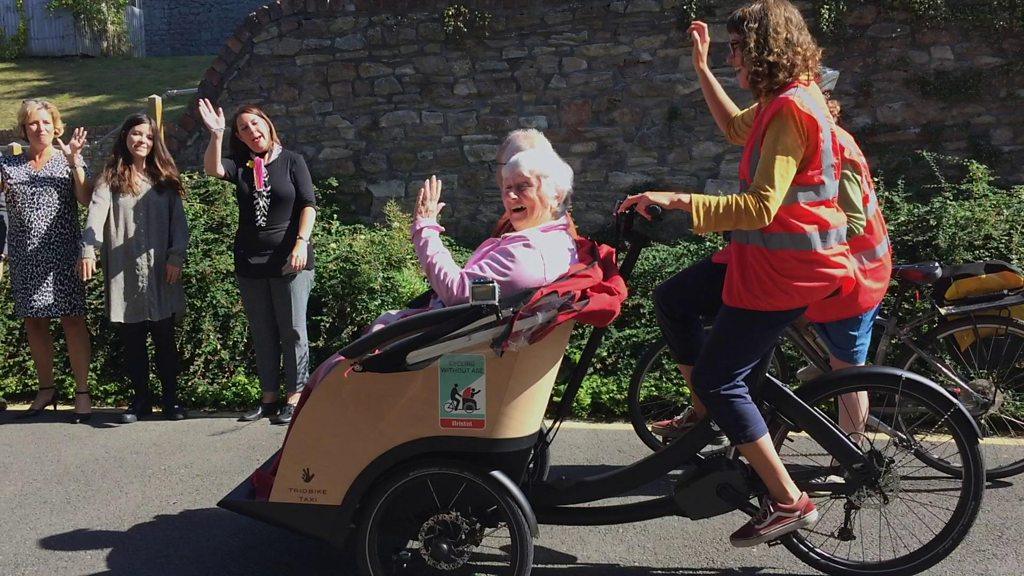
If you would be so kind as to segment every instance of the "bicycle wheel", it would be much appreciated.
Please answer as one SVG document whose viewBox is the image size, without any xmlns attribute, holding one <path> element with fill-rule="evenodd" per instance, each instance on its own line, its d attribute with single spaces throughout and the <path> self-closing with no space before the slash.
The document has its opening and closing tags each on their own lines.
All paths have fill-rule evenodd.
<svg viewBox="0 0 1024 576">
<path fill-rule="evenodd" d="M 1014 318 L 991 316 L 979 316 L 942 322 L 917 344 L 929 358 L 912 351 L 901 364 L 904 369 L 918 373 L 940 384 L 957 397 L 976 421 L 983 434 L 981 445 L 986 465 L 986 477 L 990 480 L 1012 476 L 1024 472 L 1024 447 L 1018 447 L 1013 440 L 1024 439 L 1024 323 Z M 933 455 L 924 454 L 921 459 L 941 471 L 952 474 L 958 473 L 957 467 Z M 971 390 L 966 390 L 956 385 L 937 367 L 936 362 L 954 372 Z"/>
<path fill-rule="evenodd" d="M 840 411 L 848 413 L 849 394 L 866 392 L 870 407 L 862 431 L 848 430 L 880 472 L 860 485 L 829 457 L 828 452 L 804 432 L 794 432 L 785 418 L 772 418 L 770 428 L 779 454 L 797 485 L 812 496 L 820 514 L 817 525 L 782 538 L 782 543 L 796 556 L 814 568 L 833 575 L 850 576 L 912 575 L 927 569 L 948 556 L 967 535 L 980 509 L 984 487 L 984 466 L 974 425 L 954 400 L 921 377 L 894 368 L 855 368 L 827 375 L 797 391 L 800 398 L 840 427 Z M 919 461 L 921 451 L 940 455 L 948 461 L 957 463 L 962 473 L 956 476 L 938 473 Z"/>
<path fill-rule="evenodd" d="M 675 417 L 691 404 L 689 390 L 680 374 L 663 338 L 659 338 L 646 348 L 631 377 L 627 398 L 630 421 L 635 432 L 644 444 L 655 451 L 665 446 L 670 439 L 663 438 L 652 433 L 650 427 L 653 423 Z M 782 349 L 776 346 L 768 372 L 783 382 L 788 382 L 788 369 Z"/>
<path fill-rule="evenodd" d="M 451 574 L 485 574 L 515 576 L 528 576 L 532 570 L 533 544 L 530 528 L 522 511 L 505 489 L 492 479 L 457 463 L 444 464 L 419 463 L 391 476 L 367 499 L 359 531 L 357 556 L 361 573 L 366 576 Z"/>
</svg>

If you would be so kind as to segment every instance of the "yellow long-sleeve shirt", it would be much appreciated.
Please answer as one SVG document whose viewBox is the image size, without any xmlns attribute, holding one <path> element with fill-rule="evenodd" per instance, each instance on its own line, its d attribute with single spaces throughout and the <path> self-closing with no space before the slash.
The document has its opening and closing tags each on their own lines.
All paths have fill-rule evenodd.
<svg viewBox="0 0 1024 576">
<path fill-rule="evenodd" d="M 779 110 L 767 126 L 762 143 L 760 157 L 751 185 L 744 193 L 720 196 L 693 194 L 691 198 L 693 231 L 700 234 L 720 231 L 760 229 L 768 225 L 773 219 L 803 161 L 808 144 L 818 134 L 808 134 L 795 105 L 786 105 Z M 727 127 L 727 138 L 732 144 L 743 145 L 751 132 L 759 105 L 755 104 L 734 116 Z"/>
</svg>

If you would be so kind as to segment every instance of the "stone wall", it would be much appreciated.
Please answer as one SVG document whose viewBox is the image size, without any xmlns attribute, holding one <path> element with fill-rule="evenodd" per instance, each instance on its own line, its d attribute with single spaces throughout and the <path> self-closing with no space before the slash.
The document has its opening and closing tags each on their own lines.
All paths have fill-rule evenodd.
<svg viewBox="0 0 1024 576">
<path fill-rule="evenodd" d="M 435 172 L 445 180 L 448 231 L 465 240 L 479 239 L 501 208 L 491 162 L 503 134 L 517 127 L 543 129 L 577 172 L 574 215 L 585 230 L 607 223 L 613 199 L 629 186 L 655 179 L 679 189 L 731 188 L 741 153 L 722 139 L 708 113 L 691 65 L 688 41 L 679 28 L 679 0 L 575 1 L 483 0 L 468 4 L 491 17 L 487 35 L 471 30 L 460 42 L 445 35 L 442 15 L 448 0 L 398 1 L 280 0 L 248 17 L 222 49 L 200 86 L 200 94 L 218 101 L 228 113 L 241 102 L 261 103 L 274 119 L 286 145 L 303 153 L 316 176 L 338 176 L 354 210 L 370 215 L 391 197 L 410 204 L 421 179 Z M 924 147 L 956 153 L 986 152 L 1010 181 L 1024 182 L 1024 81 L 1010 70 L 1022 48 L 1021 38 L 1003 35 L 998 46 L 956 32 L 921 28 L 902 14 L 883 14 L 869 2 L 848 14 L 849 36 L 828 45 L 827 64 L 842 71 L 837 94 L 844 102 L 847 120 L 873 160 L 906 158 L 913 149 Z M 728 49 L 723 20 L 741 2 L 720 2 L 713 23 L 712 61 L 723 84 L 740 105 L 750 104 L 750 95 L 737 88 L 732 70 L 723 66 Z M 195 113 L 188 113 L 169 135 L 181 163 L 198 165 L 207 138 Z"/>
<path fill-rule="evenodd" d="M 140 6 L 144 13 L 147 56 L 165 56 L 217 54 L 239 23 L 254 10 L 266 4 L 268 0 L 141 0 Z"/>
</svg>

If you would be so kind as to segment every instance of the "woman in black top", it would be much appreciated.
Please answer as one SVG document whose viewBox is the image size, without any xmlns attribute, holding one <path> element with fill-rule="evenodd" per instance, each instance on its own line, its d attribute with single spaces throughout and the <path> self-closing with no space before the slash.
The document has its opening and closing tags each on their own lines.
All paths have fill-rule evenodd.
<svg viewBox="0 0 1024 576">
<path fill-rule="evenodd" d="M 199 111 L 212 136 L 203 160 L 206 174 L 235 182 L 239 213 L 239 224 L 234 243 L 234 257 L 236 274 L 256 353 L 256 363 L 263 394 L 260 406 L 242 416 L 243 421 L 256 420 L 264 416 L 272 417 L 276 423 L 288 423 L 309 374 L 309 349 L 306 326 L 306 308 L 314 276 L 313 248 L 309 241 L 316 214 L 314 189 L 307 165 L 299 154 L 283 149 L 271 119 L 257 106 L 246 105 L 235 111 L 229 143 L 230 157 L 223 158 L 221 153 L 226 125 L 224 113 L 205 99 L 200 99 Z M 283 357 L 287 402 L 280 403 L 278 378 Z"/>
</svg>

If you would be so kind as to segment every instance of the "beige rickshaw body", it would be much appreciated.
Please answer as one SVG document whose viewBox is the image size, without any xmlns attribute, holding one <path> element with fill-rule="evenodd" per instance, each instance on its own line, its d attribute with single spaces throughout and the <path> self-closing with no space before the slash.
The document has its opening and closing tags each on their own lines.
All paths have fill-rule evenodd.
<svg viewBox="0 0 1024 576">
<path fill-rule="evenodd" d="M 375 460 L 404 445 L 429 438 L 446 437 L 501 440 L 536 438 L 574 322 L 569 321 L 560 325 L 538 342 L 498 356 L 486 343 L 456 352 L 460 355 L 476 355 L 485 365 L 486 389 L 483 426 L 478 428 L 453 428 L 451 420 L 442 418 L 443 393 L 440 370 L 442 357 L 415 371 L 387 373 L 360 372 L 351 359 L 343 361 L 318 383 L 307 399 L 282 448 L 280 462 L 269 500 L 273 503 L 341 505 L 354 481 Z"/>
</svg>

